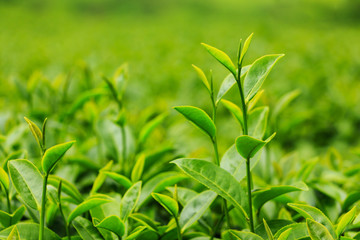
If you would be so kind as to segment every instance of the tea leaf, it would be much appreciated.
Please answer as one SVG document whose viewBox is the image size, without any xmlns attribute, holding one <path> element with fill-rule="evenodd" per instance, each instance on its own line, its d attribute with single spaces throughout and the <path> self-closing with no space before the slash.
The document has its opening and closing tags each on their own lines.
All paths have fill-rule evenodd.
<svg viewBox="0 0 360 240">
<path fill-rule="evenodd" d="M 274 240 L 274 237 L 271 230 L 268 225 L 265 219 L 263 219 L 264 226 L 269 240 Z"/>
<path fill-rule="evenodd" d="M 214 138 L 216 134 L 216 129 L 215 125 L 211 119 L 206 112 L 202 110 L 202 109 L 191 106 L 179 106 L 173 108 L 178 111 L 180 113 L 187 119 L 210 136 L 210 138 Z"/>
<path fill-rule="evenodd" d="M 245 55 L 246 55 L 248 49 L 250 45 L 253 35 L 253 34 L 252 32 L 246 40 L 245 39 L 244 45 L 241 51 L 241 54 L 239 58 L 239 63 L 242 63 L 243 60 Z"/>
<path fill-rule="evenodd" d="M 35 223 L 26 222 L 22 222 L 7 228 L 1 231 L 0 232 L 0 239 L 7 239 L 14 227 L 15 228 L 16 227 L 18 231 L 20 238 L 20 239 L 33 240 L 38 240 L 39 238 L 39 224 Z M 62 239 L 55 233 L 51 230 L 45 227 L 44 232 L 44 239 L 58 240 Z"/>
<path fill-rule="evenodd" d="M 163 122 L 167 115 L 168 114 L 161 114 L 153 119 L 147 123 L 145 125 L 140 131 L 138 140 L 141 145 L 145 143 L 145 142 L 153 131 L 158 126 Z"/>
<path fill-rule="evenodd" d="M 266 130 L 268 120 L 269 108 L 267 107 L 259 107 L 253 110 L 254 111 L 249 112 L 248 119 L 249 126 L 248 127 L 249 135 L 253 137 L 258 139 L 262 139 L 264 137 Z"/>
<path fill-rule="evenodd" d="M 131 181 L 134 182 L 135 182 L 141 179 L 142 174 L 144 169 L 145 161 L 145 154 L 140 154 L 140 155 L 137 159 L 135 164 L 131 173 Z"/>
<path fill-rule="evenodd" d="M 41 131 L 37 125 L 29 119 L 25 117 L 24 116 L 25 121 L 29 124 L 29 127 L 32 133 L 40 148 L 41 149 L 43 149 L 43 145 L 42 141 L 43 139 L 43 135 Z"/>
<path fill-rule="evenodd" d="M 336 234 L 338 238 L 345 230 L 347 226 L 353 222 L 355 218 L 358 214 L 357 210 L 357 206 L 354 206 L 351 210 L 342 216 L 336 228 Z"/>
<path fill-rule="evenodd" d="M 264 240 L 264 239 L 257 235 L 253 233 L 249 232 L 245 232 L 234 230 L 228 230 L 223 234 L 223 238 L 226 240 L 245 240 Z"/>
<path fill-rule="evenodd" d="M 3 189 L 6 194 L 9 192 L 9 186 L 10 182 L 9 181 L 9 177 L 7 173 L 6 173 L 2 167 L 0 167 L 0 187 L 1 185 Z"/>
<path fill-rule="evenodd" d="M 146 215 L 139 213 L 132 213 L 129 217 L 146 226 L 147 228 L 156 232 L 158 231 L 158 229 L 156 225 L 152 219 L 151 219 Z"/>
<path fill-rule="evenodd" d="M 132 212 L 135 208 L 139 199 L 141 191 L 141 188 L 142 182 L 140 181 L 136 183 L 130 188 L 129 188 L 123 197 L 120 204 L 120 217 L 124 222 L 128 219 L 127 218 Z"/>
<path fill-rule="evenodd" d="M 42 165 L 43 169 L 46 174 L 49 174 L 56 164 L 62 157 L 70 148 L 75 142 L 76 141 L 71 141 L 69 142 L 57 145 L 54 146 L 46 150 L 46 151 L 42 159 Z"/>
<path fill-rule="evenodd" d="M 216 48 L 204 43 L 202 43 L 202 44 L 211 55 L 216 59 L 224 66 L 235 76 L 236 76 L 236 68 L 235 66 L 228 55 L 224 52 Z"/>
<path fill-rule="evenodd" d="M 113 172 L 105 171 L 103 173 L 107 176 L 114 180 L 115 181 L 119 184 L 123 186 L 127 189 L 128 189 L 132 186 L 132 182 L 126 177 L 117 173 Z"/>
<path fill-rule="evenodd" d="M 43 178 L 38 169 L 30 161 L 22 159 L 17 160 L 12 160 L 8 162 L 8 166 L 11 180 L 17 192 L 28 206 L 36 210 L 38 210 L 40 207 L 42 192 L 42 188 Z"/>
<path fill-rule="evenodd" d="M 98 198 L 92 198 L 83 202 L 76 207 L 69 215 L 67 221 L 69 225 L 76 217 L 77 217 L 91 209 L 98 206 L 112 201 L 108 199 Z"/>
<path fill-rule="evenodd" d="M 243 114 L 241 109 L 235 104 L 227 100 L 224 99 L 221 101 L 224 105 L 232 114 L 239 123 L 243 130 Z"/>
<path fill-rule="evenodd" d="M 24 214 L 26 209 L 24 205 L 22 205 L 11 214 L 8 213 L 1 210 L 0 211 L 0 222 L 5 228 L 10 227 L 10 226 L 15 224 L 20 221 Z"/>
<path fill-rule="evenodd" d="M 325 226 L 309 218 L 305 220 L 307 221 L 306 222 L 308 230 L 311 240 L 332 240 L 334 239 Z"/>
<path fill-rule="evenodd" d="M 112 167 L 113 163 L 113 161 L 109 161 L 104 167 L 99 170 L 99 173 L 97 177 L 95 179 L 92 188 L 90 192 L 90 195 L 94 194 L 98 191 L 105 181 L 106 179 L 106 174 L 104 174 L 104 171 L 110 171 Z"/>
<path fill-rule="evenodd" d="M 102 228 L 110 231 L 114 233 L 120 238 L 124 235 L 125 231 L 125 225 L 123 221 L 117 216 L 116 215 L 112 215 L 105 218 L 100 222 L 96 224 L 93 225 L 98 228 Z"/>
<path fill-rule="evenodd" d="M 81 237 L 82 239 L 97 240 L 101 240 L 103 239 L 99 232 L 93 225 L 90 221 L 82 217 L 78 217 L 73 221 L 73 225 L 76 230 Z"/>
<path fill-rule="evenodd" d="M 329 231 L 333 237 L 336 237 L 335 231 L 333 225 L 329 219 L 318 209 L 314 207 L 302 204 L 289 203 L 288 206 L 292 208 L 292 209 L 296 211 L 305 218 L 307 218 L 315 221 L 325 226 Z"/>
<path fill-rule="evenodd" d="M 221 100 L 227 93 L 236 83 L 236 81 L 233 74 L 228 74 L 223 81 L 218 92 L 216 100 L 216 106 Z M 241 77 L 242 77 L 245 75 L 251 66 L 252 65 L 248 65 L 243 67 L 242 66 Z"/>
<path fill-rule="evenodd" d="M 181 228 L 182 231 L 184 231 L 200 218 L 210 206 L 217 196 L 215 192 L 208 190 L 199 194 L 190 200 L 184 207 L 180 215 L 180 219 L 179 221 Z"/>
<path fill-rule="evenodd" d="M 218 194 L 227 200 L 240 210 L 246 217 L 247 215 L 241 205 L 241 186 L 233 176 L 225 170 L 214 164 L 210 162 L 203 160 L 198 159 L 183 158 L 171 162 L 174 163 L 182 170 L 191 177 L 198 181 Z"/>
<path fill-rule="evenodd" d="M 7 239 L 8 240 L 20 240 L 20 238 L 18 230 L 16 226 L 15 226 L 10 233 Z"/>
<path fill-rule="evenodd" d="M 271 141 L 276 134 L 275 132 L 274 134 L 264 141 L 257 139 L 247 135 L 243 135 L 237 138 L 235 144 L 236 144 L 236 148 L 240 155 L 246 159 L 248 159 L 254 157 L 257 152 L 269 142 Z"/>
<path fill-rule="evenodd" d="M 204 85 L 207 89 L 210 94 L 211 94 L 211 88 L 208 81 L 206 76 L 202 70 L 203 69 L 201 69 L 193 64 L 192 65 L 193 69 L 194 68 L 198 75 L 200 79 Z"/>
<path fill-rule="evenodd" d="M 129 236 L 125 239 L 128 240 L 136 239 L 141 232 L 147 228 L 143 226 L 140 226 L 136 228 L 128 235 Z"/>
<path fill-rule="evenodd" d="M 48 184 L 54 186 L 55 188 L 59 188 L 59 184 L 61 180 L 62 184 L 62 191 L 72 198 L 75 202 L 77 204 L 81 203 L 84 200 L 81 194 L 78 190 L 73 184 L 68 181 L 64 179 L 54 175 L 50 175 L 48 178 Z"/>
<path fill-rule="evenodd" d="M 166 209 L 172 216 L 177 217 L 179 209 L 178 204 L 174 199 L 166 195 L 161 194 L 157 193 L 152 193 L 152 197 Z"/>
<path fill-rule="evenodd" d="M 276 54 L 272 55 L 267 55 L 262 57 L 258 59 L 253 63 L 249 69 L 247 74 L 244 80 L 244 90 L 246 101 L 248 101 L 253 98 L 256 93 L 258 92 L 266 78 L 277 61 L 285 55 L 283 54 Z"/>
<path fill-rule="evenodd" d="M 290 224 L 284 227 L 277 231 L 275 235 L 274 234 L 275 239 L 278 239 L 280 236 L 282 234 L 290 229 L 292 230 L 291 233 L 290 238 L 291 240 L 296 239 L 300 239 L 304 238 L 309 237 L 306 224 L 303 222 L 299 223 L 296 223 Z"/>
<path fill-rule="evenodd" d="M 282 232 L 278 238 L 276 239 L 279 240 L 288 240 L 289 237 L 292 232 L 292 229 L 287 229 L 286 231 Z"/>
<path fill-rule="evenodd" d="M 292 185 L 274 186 L 270 187 L 257 191 L 256 190 L 253 194 L 253 201 L 254 207 L 255 209 L 259 209 L 267 202 L 279 196 L 290 192 L 297 191 L 305 191 L 309 190 L 305 183 L 301 182 L 296 185 L 290 186 Z"/>
</svg>

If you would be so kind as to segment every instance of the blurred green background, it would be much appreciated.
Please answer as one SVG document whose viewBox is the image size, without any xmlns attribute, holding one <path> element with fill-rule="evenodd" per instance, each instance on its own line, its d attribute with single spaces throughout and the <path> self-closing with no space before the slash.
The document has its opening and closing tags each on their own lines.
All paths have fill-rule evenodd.
<svg viewBox="0 0 360 240">
<path fill-rule="evenodd" d="M 298 88 L 302 93 L 282 114 L 277 124 L 277 141 L 287 153 L 296 149 L 305 157 L 319 154 L 334 146 L 349 158 L 355 157 L 350 150 L 359 146 L 360 119 L 360 2 L 356 0 L 257 0 L 253 1 L 237 0 L 127 0 L 82 0 L 42 1 L 0 0 L 0 104 L 2 119 L 16 112 L 21 116 L 29 114 L 28 106 L 21 105 L 19 98 L 24 95 L 19 85 L 28 83 L 33 76 L 40 76 L 55 82 L 59 77 L 68 76 L 73 86 L 85 78 L 90 80 L 89 88 L 102 84 L 101 75 L 111 76 L 117 67 L 126 61 L 129 65 L 130 79 L 126 93 L 127 107 L 139 112 L 146 107 L 153 106 L 160 111 L 170 111 L 174 123 L 169 128 L 169 135 L 174 138 L 178 137 L 181 144 L 182 133 L 195 138 L 202 135 L 188 125 L 179 129 L 178 121 L 182 121 L 170 108 L 176 105 L 194 105 L 208 109 L 209 105 L 206 93 L 191 66 L 193 63 L 205 70 L 213 69 L 215 82 L 219 85 L 227 73 L 201 46 L 201 41 L 226 51 L 234 60 L 239 40 L 254 32 L 254 38 L 246 59 L 246 65 L 264 54 L 281 53 L 287 54 L 272 72 L 263 88 L 266 90 L 262 102 L 274 108 L 281 95 Z M 231 144 L 239 129 L 227 111 L 221 108 L 219 113 L 223 116 L 219 121 L 219 133 L 223 141 L 222 152 Z M 42 115 L 50 116 L 57 110 L 42 107 L 43 102 L 35 106 Z M 228 97 L 235 99 L 237 92 L 233 90 Z M 19 116 L 16 121 L 23 121 Z"/>
</svg>

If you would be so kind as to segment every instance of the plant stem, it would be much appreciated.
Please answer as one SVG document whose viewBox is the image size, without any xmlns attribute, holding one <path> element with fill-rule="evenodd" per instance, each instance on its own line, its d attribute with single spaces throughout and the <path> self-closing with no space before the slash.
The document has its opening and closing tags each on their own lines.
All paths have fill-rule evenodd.
<svg viewBox="0 0 360 240">
<path fill-rule="evenodd" d="M 176 216 L 174 216 L 177 227 L 177 230 L 178 240 L 182 240 L 181 231 L 180 225 L 178 219 L 178 217 Z"/>
<path fill-rule="evenodd" d="M 250 167 L 250 159 L 249 157 L 246 161 L 247 175 L 247 180 L 248 196 L 249 208 L 249 212 L 250 228 L 251 232 L 254 232 L 254 222 L 253 217 L 252 200 L 252 186 L 251 188 L 252 179 Z"/>
<path fill-rule="evenodd" d="M 125 125 L 122 125 L 121 127 L 122 143 L 122 162 L 124 167 L 127 166 L 126 159 L 126 154 L 127 156 L 126 149 L 126 132 Z M 125 170 L 125 174 L 127 171 L 128 170 Z"/>
<path fill-rule="evenodd" d="M 10 194 L 8 191 L 6 194 L 7 201 L 7 205 L 9 214 L 11 214 L 11 207 Z"/>
<path fill-rule="evenodd" d="M 40 223 L 39 236 L 39 240 L 43 240 L 44 238 L 44 234 L 45 220 L 45 216 L 46 198 L 46 193 L 47 187 L 48 175 L 46 172 L 45 175 L 43 177 L 43 181 L 42 198 L 41 202 L 40 217 Z"/>
</svg>

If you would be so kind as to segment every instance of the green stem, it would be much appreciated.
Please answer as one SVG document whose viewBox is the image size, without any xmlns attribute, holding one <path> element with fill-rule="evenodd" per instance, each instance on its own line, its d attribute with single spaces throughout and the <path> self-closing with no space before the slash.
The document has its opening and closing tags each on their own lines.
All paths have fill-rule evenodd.
<svg viewBox="0 0 360 240">
<path fill-rule="evenodd" d="M 124 169 L 128 164 L 126 162 L 126 154 L 127 156 L 126 149 L 126 132 L 125 125 L 122 125 L 121 127 L 122 143 L 122 162 Z M 126 169 L 125 173 L 127 171 Z"/>
<path fill-rule="evenodd" d="M 8 191 L 6 194 L 7 201 L 7 205 L 9 214 L 11 214 L 11 210 L 12 212 L 11 207 L 10 194 Z"/>
<path fill-rule="evenodd" d="M 248 196 L 249 208 L 249 212 L 250 228 L 251 232 L 254 232 L 254 223 L 253 216 L 252 199 L 252 191 L 251 186 L 252 180 L 250 166 L 250 159 L 249 157 L 246 161 L 247 176 L 247 180 Z"/>
<path fill-rule="evenodd" d="M 40 217 L 40 223 L 39 236 L 39 240 L 43 240 L 44 239 L 44 235 L 45 219 L 45 213 L 46 197 L 47 183 L 48 179 L 48 175 L 46 172 L 45 175 L 43 177 L 43 181 L 42 198 L 41 202 Z"/>
<path fill-rule="evenodd" d="M 182 240 L 181 231 L 180 225 L 178 219 L 178 217 L 176 216 L 174 216 L 177 227 L 177 230 L 178 240 Z"/>
</svg>

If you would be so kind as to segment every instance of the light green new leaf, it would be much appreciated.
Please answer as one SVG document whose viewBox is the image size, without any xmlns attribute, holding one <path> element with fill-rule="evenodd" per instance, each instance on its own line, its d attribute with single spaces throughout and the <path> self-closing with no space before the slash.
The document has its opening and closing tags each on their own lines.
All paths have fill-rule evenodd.
<svg viewBox="0 0 360 240">
<path fill-rule="evenodd" d="M 164 191 L 166 187 L 171 186 L 177 183 L 182 180 L 187 179 L 188 177 L 178 172 L 170 171 L 166 172 L 164 172 L 157 175 L 152 178 L 145 183 L 142 189 L 138 204 L 136 208 L 137 210 L 148 200 L 151 193 L 155 192 L 159 192 Z"/>
<path fill-rule="evenodd" d="M 8 194 L 9 190 L 9 177 L 7 173 L 6 173 L 2 167 L 0 167 L 0 185 L 2 186 L 5 193 Z"/>
<path fill-rule="evenodd" d="M 204 43 L 202 43 L 202 44 L 211 55 L 216 59 L 224 66 L 234 75 L 236 75 L 236 68 L 229 56 L 224 52 L 216 48 Z"/>
<path fill-rule="evenodd" d="M 166 209 L 172 216 L 177 217 L 179 209 L 178 204 L 174 199 L 166 195 L 157 193 L 152 193 L 152 197 Z"/>
<path fill-rule="evenodd" d="M 139 134 L 139 139 L 138 137 L 139 144 L 144 144 L 147 139 L 157 126 L 158 126 L 163 122 L 167 115 L 168 114 L 161 114 L 153 119 L 147 123 L 145 125 L 141 130 Z"/>
<path fill-rule="evenodd" d="M 33 122 L 29 119 L 25 117 L 24 116 L 25 121 L 29 124 L 29 127 L 32 133 L 40 148 L 42 149 L 43 147 L 42 143 L 43 135 L 39 127 Z"/>
<path fill-rule="evenodd" d="M 203 160 L 198 159 L 183 158 L 171 162 L 174 163 L 187 174 L 191 177 L 198 181 L 224 198 L 231 203 L 236 207 L 246 216 L 247 216 L 241 204 L 242 189 L 240 184 L 230 173 L 216 165 L 210 162 Z"/>
<path fill-rule="evenodd" d="M 218 92 L 216 100 L 216 106 L 221 100 L 227 93 L 236 83 L 236 81 L 233 74 L 228 74 L 223 81 Z M 243 77 L 247 72 L 251 65 L 247 65 L 247 66 L 242 67 L 241 73 L 241 77 Z"/>
<path fill-rule="evenodd" d="M 103 173 L 107 176 L 109 177 L 127 189 L 128 189 L 132 186 L 132 182 L 128 178 L 124 176 L 114 172 L 104 171 Z"/>
<path fill-rule="evenodd" d="M 142 183 L 140 180 L 139 182 L 135 183 L 132 187 L 127 190 L 121 201 L 120 206 L 120 217 L 124 222 L 126 221 L 128 216 L 132 213 L 136 206 L 140 196 L 141 191 L 141 187 Z"/>
<path fill-rule="evenodd" d="M 111 200 L 102 198 L 93 198 L 86 200 L 80 204 L 70 213 L 68 218 L 67 221 L 69 225 L 76 217 L 77 217 L 93 208 L 106 203 L 111 202 Z"/>
<path fill-rule="evenodd" d="M 216 129 L 215 125 L 211 119 L 206 112 L 199 108 L 191 106 L 179 106 L 173 108 L 178 111 L 180 113 L 187 119 L 210 136 L 212 138 L 214 138 L 216 134 Z"/>
<path fill-rule="evenodd" d="M 91 240 L 104 240 L 99 232 L 93 225 L 90 221 L 82 217 L 76 217 L 78 218 L 74 219 L 73 224 L 74 227 L 82 239 Z"/>
<path fill-rule="evenodd" d="M 135 164 L 131 173 L 131 181 L 134 182 L 135 182 L 141 179 L 142 174 L 144 169 L 145 161 L 146 157 L 145 154 L 140 154 L 140 155 L 137 159 Z"/>
<path fill-rule="evenodd" d="M 13 225 L 1 231 L 0 232 L 0 239 L 7 239 L 7 238 L 15 227 L 17 228 L 20 238 L 20 239 L 29 240 L 38 240 L 39 238 L 39 224 L 35 223 L 26 222 L 22 222 L 15 225 Z M 55 233 L 51 230 L 45 227 L 44 232 L 44 239 L 58 240 L 62 239 Z"/>
<path fill-rule="evenodd" d="M 194 190 L 182 187 L 177 187 L 177 192 L 178 202 L 183 206 L 184 206 L 193 198 L 199 194 L 195 191 Z M 174 195 L 175 191 L 175 187 L 167 187 L 166 189 L 171 193 Z"/>
<path fill-rule="evenodd" d="M 144 214 L 138 213 L 134 213 L 130 215 L 129 214 L 129 218 L 131 218 L 135 220 L 145 226 L 149 229 L 156 232 L 158 231 L 158 229 L 154 221 L 146 215 Z"/>
<path fill-rule="evenodd" d="M 227 230 L 223 235 L 223 239 L 228 240 L 264 240 L 264 239 L 256 234 L 249 232 L 245 232 L 234 230 Z"/>
<path fill-rule="evenodd" d="M 288 240 L 289 237 L 292 231 L 291 227 L 290 229 L 288 229 L 280 234 L 280 236 L 276 239 L 279 240 Z"/>
<path fill-rule="evenodd" d="M 265 106 L 266 107 L 260 107 L 256 108 L 250 112 L 249 111 L 248 120 L 249 125 L 248 128 L 248 135 L 249 135 L 257 139 L 261 139 L 264 137 L 266 130 L 268 120 L 269 108 Z"/>
<path fill-rule="evenodd" d="M 276 134 L 277 133 L 274 133 L 267 139 L 265 141 L 257 139 L 247 135 L 243 135 L 237 138 L 235 142 L 237 151 L 238 151 L 240 155 L 246 159 L 248 159 L 254 157 L 257 152 L 269 142 L 273 139 Z"/>
<path fill-rule="evenodd" d="M 268 237 L 268 240 L 274 240 L 274 237 L 272 232 L 265 219 L 263 219 L 264 226 Z"/>
<path fill-rule="evenodd" d="M 273 55 L 266 55 L 256 60 L 252 65 L 248 71 L 248 72 L 244 80 L 244 90 L 246 101 L 249 101 L 258 92 L 266 78 L 277 61 L 285 55 L 283 54 L 275 54 Z"/>
<path fill-rule="evenodd" d="M 78 190 L 75 185 L 68 181 L 64 179 L 54 175 L 50 175 L 48 178 L 48 184 L 53 186 L 58 189 L 60 181 L 62 182 L 62 192 L 67 194 L 69 196 L 74 200 L 76 204 L 80 204 L 84 200 L 81 194 Z"/>
<path fill-rule="evenodd" d="M 113 161 L 109 161 L 104 167 L 99 170 L 99 173 L 95 179 L 91 190 L 90 193 L 90 195 L 92 195 L 96 193 L 100 188 L 102 186 L 106 179 L 106 174 L 105 176 L 104 171 L 110 171 L 112 167 L 113 163 Z"/>
<path fill-rule="evenodd" d="M 20 237 L 17 227 L 15 226 L 10 233 L 7 239 L 8 240 L 20 240 Z"/>
<path fill-rule="evenodd" d="M 22 205 L 11 214 L 8 213 L 1 210 L 0 211 L 0 223 L 6 228 L 11 226 L 11 225 L 15 224 L 20 221 L 24 214 L 26 209 L 24 205 Z"/>
<path fill-rule="evenodd" d="M 281 185 L 269 187 L 258 191 L 253 192 L 253 204 L 255 209 L 259 209 L 267 202 L 279 196 L 290 192 L 299 191 L 305 191 L 309 190 L 305 183 L 301 182 L 292 186 L 291 185 L 287 185 L 279 186 Z"/>
<path fill-rule="evenodd" d="M 17 192 L 28 206 L 36 210 L 38 210 L 40 207 L 42 192 L 43 178 L 41 174 L 34 164 L 27 160 L 20 159 L 18 160 L 12 160 L 8 162 L 8 166 L 11 180 Z"/>
<path fill-rule="evenodd" d="M 235 104 L 230 101 L 223 99 L 221 101 L 224 105 L 232 114 L 239 123 L 243 130 L 243 114 L 241 109 Z"/>
<path fill-rule="evenodd" d="M 306 239 L 306 237 L 310 237 L 309 236 L 307 228 L 306 223 L 302 222 L 300 223 L 295 223 L 287 225 L 276 232 L 275 236 L 274 234 L 275 239 L 278 239 L 282 234 L 291 229 L 291 233 L 289 236 L 289 240 L 302 239 Z"/>
<path fill-rule="evenodd" d="M 125 240 L 129 240 L 136 239 L 141 232 L 147 228 L 143 226 L 138 226 L 140 227 L 137 227 L 127 236 Z"/>
<path fill-rule="evenodd" d="M 334 237 L 335 239 L 336 236 L 335 231 L 333 225 L 329 219 L 318 209 L 314 207 L 303 204 L 301 204 L 289 203 L 288 206 L 292 208 L 292 209 L 296 211 L 305 218 L 307 218 L 315 221 L 325 226 L 329 231 L 333 238 Z"/>
<path fill-rule="evenodd" d="M 334 240 L 334 239 L 325 226 L 313 220 L 308 218 L 307 220 L 306 218 L 306 222 L 308 230 L 311 240 Z"/>
<path fill-rule="evenodd" d="M 46 151 L 42 159 L 42 165 L 43 169 L 46 174 L 49 174 L 50 172 L 56 164 L 70 148 L 75 142 L 76 141 L 71 141 L 69 142 L 57 145 L 54 146 L 46 150 Z"/>
<path fill-rule="evenodd" d="M 357 206 L 354 206 L 351 210 L 342 216 L 336 228 L 336 234 L 338 238 L 345 230 L 348 225 L 352 223 L 357 215 L 358 215 Z"/>
<path fill-rule="evenodd" d="M 117 216 L 116 215 L 112 215 L 103 219 L 101 222 L 93 224 L 98 228 L 102 228 L 110 231 L 114 233 L 120 238 L 124 235 L 125 231 L 125 225 L 123 221 Z"/>
<path fill-rule="evenodd" d="M 193 69 L 194 68 L 198 75 L 200 79 L 209 92 L 210 94 L 211 92 L 211 88 L 208 81 L 206 76 L 202 70 L 203 69 L 201 69 L 193 64 L 192 65 Z"/>
<path fill-rule="evenodd" d="M 239 62 L 240 64 L 243 60 L 245 55 L 246 54 L 251 42 L 253 35 L 253 34 L 252 32 L 246 40 L 245 39 L 244 45 L 241 51 L 241 54 L 239 58 Z"/>
<path fill-rule="evenodd" d="M 181 228 L 182 231 L 184 231 L 200 218 L 206 211 L 210 206 L 217 196 L 217 194 L 211 190 L 207 190 L 199 194 L 190 200 L 184 207 L 180 214 L 180 218 L 179 221 Z"/>
</svg>

